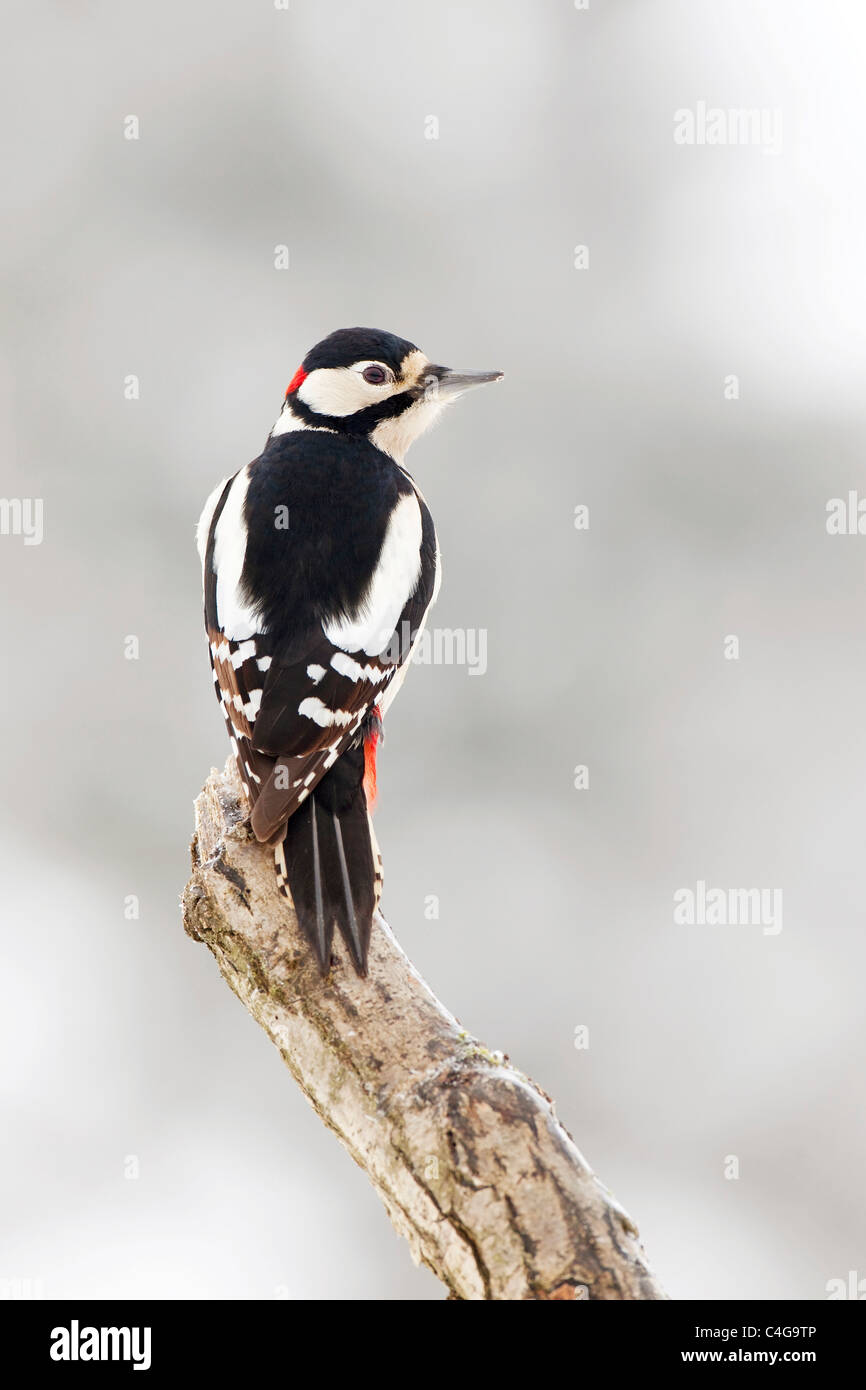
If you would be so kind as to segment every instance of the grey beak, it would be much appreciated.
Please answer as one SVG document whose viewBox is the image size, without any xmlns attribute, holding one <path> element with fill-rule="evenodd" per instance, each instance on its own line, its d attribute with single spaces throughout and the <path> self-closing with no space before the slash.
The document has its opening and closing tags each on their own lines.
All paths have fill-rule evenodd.
<svg viewBox="0 0 866 1390">
<path fill-rule="evenodd" d="M 458 371 L 440 367 L 431 369 L 437 381 L 430 381 L 429 385 L 433 391 L 447 398 L 456 396 L 473 387 L 502 380 L 504 373 L 500 371 Z"/>
</svg>

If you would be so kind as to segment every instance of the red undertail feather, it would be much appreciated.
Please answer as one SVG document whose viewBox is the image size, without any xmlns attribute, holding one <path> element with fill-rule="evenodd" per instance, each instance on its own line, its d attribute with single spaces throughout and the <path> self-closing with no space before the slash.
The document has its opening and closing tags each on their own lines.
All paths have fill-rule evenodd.
<svg viewBox="0 0 866 1390">
<path fill-rule="evenodd" d="M 381 733 L 381 725 L 373 728 L 364 740 L 364 769 L 363 786 L 368 807 L 371 813 L 375 808 L 377 799 L 377 751 Z M 378 706 L 375 706 L 375 715 L 381 720 L 381 714 Z"/>
</svg>

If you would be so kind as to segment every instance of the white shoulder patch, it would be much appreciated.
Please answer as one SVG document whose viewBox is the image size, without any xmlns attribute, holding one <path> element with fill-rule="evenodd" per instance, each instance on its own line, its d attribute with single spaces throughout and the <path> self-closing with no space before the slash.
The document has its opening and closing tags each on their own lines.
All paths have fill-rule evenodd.
<svg viewBox="0 0 866 1390">
<path fill-rule="evenodd" d="M 415 492 L 402 496 L 390 517 L 379 558 L 364 602 L 350 618 L 323 625 L 326 636 L 336 646 L 347 652 L 362 650 L 368 655 L 379 655 L 389 643 L 405 605 L 417 586 L 421 570 L 422 516 Z"/>
<path fill-rule="evenodd" d="M 430 607 L 435 603 L 438 597 L 441 586 L 442 578 L 442 566 L 441 553 L 437 539 L 435 558 L 435 571 L 433 592 L 432 593 Z"/>
<path fill-rule="evenodd" d="M 204 567 L 206 551 L 211 524 L 214 512 L 227 480 L 223 479 L 213 490 L 207 499 L 197 525 L 196 532 L 196 543 L 202 566 Z"/>
<path fill-rule="evenodd" d="M 253 609 L 241 596 L 240 582 L 245 560 L 247 532 L 243 514 L 243 508 L 249 483 L 249 464 L 234 477 L 215 530 L 213 565 L 217 577 L 216 596 L 217 617 L 221 628 L 230 640 L 243 641 L 264 630 Z"/>
</svg>

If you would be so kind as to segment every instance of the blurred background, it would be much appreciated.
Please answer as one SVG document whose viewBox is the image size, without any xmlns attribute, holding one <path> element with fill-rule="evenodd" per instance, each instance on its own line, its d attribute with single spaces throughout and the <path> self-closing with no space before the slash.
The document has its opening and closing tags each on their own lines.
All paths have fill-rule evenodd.
<svg viewBox="0 0 866 1390">
<path fill-rule="evenodd" d="M 400 333 L 451 366 L 504 369 L 505 383 L 461 402 L 409 457 L 439 527 L 445 578 L 432 626 L 487 632 L 487 672 L 419 664 L 389 716 L 377 825 L 386 865 L 385 913 L 409 956 L 464 1025 L 547 1088 L 588 1160 L 636 1220 L 658 1275 L 673 1297 L 825 1298 L 828 1280 L 866 1275 L 862 1189 L 866 624 L 863 617 L 865 536 L 827 534 L 827 502 L 866 494 L 862 5 L 698 0 L 440 0 L 436 3 L 242 0 L 51 0 L 9 9 L 1 102 L 4 143 L 2 496 L 43 501 L 42 544 L 0 534 L 3 648 L 0 1293 L 135 1297 L 440 1299 L 444 1292 L 397 1238 L 366 1179 L 310 1110 L 266 1039 L 180 925 L 194 796 L 228 751 L 202 633 L 194 523 L 212 486 L 258 454 L 304 351 L 335 327 L 366 323 Z M 677 925 L 672 895 L 697 884 L 783 891 L 784 927 Z M 701 109 L 721 109 L 711 144 Z"/>
</svg>

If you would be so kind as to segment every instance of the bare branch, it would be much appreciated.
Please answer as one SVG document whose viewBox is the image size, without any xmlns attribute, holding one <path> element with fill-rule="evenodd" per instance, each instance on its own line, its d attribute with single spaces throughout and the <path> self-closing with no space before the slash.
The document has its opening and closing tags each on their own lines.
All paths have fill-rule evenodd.
<svg viewBox="0 0 866 1390">
<path fill-rule="evenodd" d="M 225 979 L 271 1039 L 316 1112 L 366 1171 L 398 1232 L 408 1239 L 414 1257 L 426 1263 L 457 1299 L 658 1299 L 666 1297 L 646 1264 L 635 1225 L 594 1175 L 555 1115 L 552 1103 L 529 1079 L 464 1031 L 417 974 L 381 918 L 375 923 L 368 980 L 358 979 L 346 958 L 336 958 L 328 979 L 322 979 L 286 902 L 277 892 L 271 854 L 250 836 L 240 787 L 230 759 L 224 774 L 213 771 L 197 801 L 192 876 L 183 896 L 185 930 L 210 948 Z"/>
</svg>

